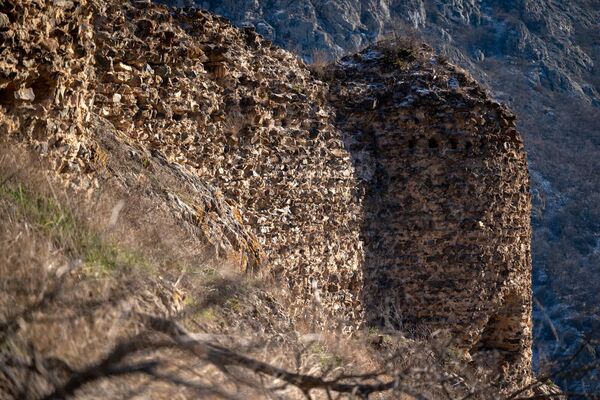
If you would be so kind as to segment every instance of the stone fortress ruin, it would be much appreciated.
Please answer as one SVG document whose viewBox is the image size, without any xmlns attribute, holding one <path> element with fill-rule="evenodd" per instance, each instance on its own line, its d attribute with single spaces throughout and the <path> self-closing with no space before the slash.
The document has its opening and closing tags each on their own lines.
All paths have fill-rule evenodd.
<svg viewBox="0 0 600 400">
<path fill-rule="evenodd" d="M 523 143 L 514 125 L 514 116 L 504 107 L 486 97 L 484 91 L 464 72 L 427 53 L 418 55 L 392 44 L 383 43 L 354 56 L 345 58 L 336 65 L 330 97 L 337 111 L 336 126 L 343 132 L 347 148 L 352 156 L 357 182 L 363 196 L 363 223 L 360 237 L 364 245 L 363 285 L 362 298 L 367 324 L 424 336 L 438 329 L 450 329 L 461 346 L 474 357 L 499 357 L 522 373 L 529 370 L 531 353 L 530 212 L 529 180 Z M 405 66 L 418 63 L 418 68 Z"/>
<path fill-rule="evenodd" d="M 242 270 L 268 269 L 287 284 L 302 308 L 318 291 L 324 307 L 345 321 L 348 327 L 373 326 L 417 336 L 445 329 L 455 338 L 455 345 L 475 360 L 506 367 L 514 377 L 529 373 L 531 356 L 530 209 L 528 174 L 523 144 L 510 111 L 492 100 L 469 75 L 437 57 L 427 48 L 383 43 L 338 61 L 318 79 L 295 56 L 272 45 L 250 29 L 239 30 L 223 19 L 197 9 L 170 10 L 160 5 L 105 0 L 73 2 L 16 2 L 14 13 L 31 16 L 26 22 L 8 16 L 14 34 L 2 57 L 7 75 L 1 79 L 0 133 L 17 137 L 47 157 L 65 180 L 76 187 L 84 176 L 111 172 L 103 160 L 93 118 L 108 120 L 120 133 L 118 139 L 136 149 L 135 158 L 154 157 L 195 177 L 221 194 L 226 201 L 198 200 L 168 194 L 187 210 L 186 218 L 205 231 L 209 241 L 214 240 L 215 254 L 235 254 Z M 225 225 L 225 216 L 249 232 L 248 237 L 223 228 L 224 238 L 214 239 L 214 225 Z"/>
</svg>

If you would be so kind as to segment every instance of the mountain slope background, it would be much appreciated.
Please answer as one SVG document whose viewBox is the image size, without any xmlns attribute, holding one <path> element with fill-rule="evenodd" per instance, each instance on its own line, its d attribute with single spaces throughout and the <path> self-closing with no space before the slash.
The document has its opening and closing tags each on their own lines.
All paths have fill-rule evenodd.
<svg viewBox="0 0 600 400">
<path fill-rule="evenodd" d="M 596 277 L 600 274 L 600 177 L 598 173 L 600 154 L 600 3 L 592 0 L 335 0 L 325 1 L 303 0 L 196 0 L 164 1 L 173 5 L 195 4 L 227 17 L 240 26 L 253 26 L 260 34 L 297 53 L 307 62 L 321 65 L 382 38 L 399 35 L 427 41 L 454 62 L 461 64 L 490 88 L 497 99 L 506 103 L 516 112 L 528 153 L 534 204 L 532 221 L 534 228 L 533 249 L 535 349 L 536 368 L 544 370 L 580 348 L 584 340 L 599 340 L 600 324 L 597 306 L 600 302 L 600 285 Z M 573 391 L 598 390 L 594 373 L 584 378 L 561 379 L 564 389 Z M 595 356 L 593 352 L 582 351 L 579 356 L 583 364 Z"/>
</svg>

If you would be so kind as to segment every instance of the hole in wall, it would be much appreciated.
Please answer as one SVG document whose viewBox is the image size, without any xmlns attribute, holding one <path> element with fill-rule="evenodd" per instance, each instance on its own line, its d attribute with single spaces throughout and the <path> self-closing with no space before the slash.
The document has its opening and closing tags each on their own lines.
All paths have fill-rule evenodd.
<svg viewBox="0 0 600 400">
<path fill-rule="evenodd" d="M 452 137 L 449 140 L 450 145 L 451 149 L 456 150 L 458 146 L 458 143 L 456 139 Z"/>
<path fill-rule="evenodd" d="M 434 138 L 430 138 L 428 142 L 428 147 L 431 148 L 438 148 L 438 141 Z"/>
<path fill-rule="evenodd" d="M 34 102 L 37 103 L 45 102 L 49 100 L 53 97 L 55 90 L 56 82 L 48 75 L 44 75 L 37 78 L 30 86 L 36 96 Z"/>
<path fill-rule="evenodd" d="M 513 352 L 518 352 L 520 348 L 520 343 L 522 343 L 522 338 L 525 333 L 522 325 L 519 324 L 519 319 L 514 317 L 524 299 L 516 295 L 515 292 L 509 292 L 506 297 L 502 306 L 490 317 L 473 349 L 474 351 L 487 350 L 497 350 Z"/>
<path fill-rule="evenodd" d="M 15 101 L 14 93 L 14 89 L 13 88 L 9 86 L 4 89 L 0 89 L 0 104 L 3 108 L 8 109 L 12 103 L 13 105 Z"/>
</svg>

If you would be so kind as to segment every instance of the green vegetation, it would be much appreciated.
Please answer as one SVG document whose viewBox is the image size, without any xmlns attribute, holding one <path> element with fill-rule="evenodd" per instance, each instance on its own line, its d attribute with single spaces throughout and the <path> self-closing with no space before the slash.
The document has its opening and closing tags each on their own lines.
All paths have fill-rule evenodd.
<svg viewBox="0 0 600 400">
<path fill-rule="evenodd" d="M 199 314 L 200 319 L 204 321 L 211 322 L 215 322 L 219 320 L 219 316 L 217 312 L 214 308 L 210 307 L 209 307 L 202 309 Z"/>
<path fill-rule="evenodd" d="M 368 329 L 368 337 L 377 336 L 381 333 L 380 332 L 378 328 L 373 326 L 369 326 Z"/>
<path fill-rule="evenodd" d="M 225 307 L 233 311 L 240 311 L 242 307 L 242 304 L 239 298 L 233 296 L 229 298 L 224 302 Z"/>
<path fill-rule="evenodd" d="M 310 348 L 311 353 L 317 356 L 319 363 L 323 369 L 331 369 L 339 367 L 343 364 L 343 360 L 341 356 L 334 354 L 330 352 L 325 344 L 321 343 L 314 343 Z"/>
<path fill-rule="evenodd" d="M 141 267 L 148 268 L 149 264 L 143 257 L 135 252 L 122 248 L 114 243 L 103 239 L 98 233 L 90 229 L 81 221 L 77 219 L 72 210 L 59 202 L 56 197 L 46 196 L 36 192 L 20 183 L 15 183 L 5 180 L 0 186 L 0 202 L 7 202 L 13 210 L 15 217 L 22 221 L 48 238 L 55 247 L 62 250 L 71 257 L 79 258 L 84 262 L 83 271 L 89 274 L 109 274 L 120 268 Z"/>
<path fill-rule="evenodd" d="M 92 234 L 85 239 L 87 240 L 82 247 L 85 266 L 84 270 L 94 273 L 109 273 L 116 270 L 120 267 L 128 268 L 133 267 L 148 269 L 152 268 L 149 262 L 141 255 L 136 252 L 121 248 L 113 243 L 104 241 L 96 235 Z"/>
<path fill-rule="evenodd" d="M 52 238 L 54 244 L 66 248 L 72 238 L 72 233 L 76 228 L 76 223 L 71 213 L 67 212 L 53 198 L 45 198 L 35 194 L 21 184 L 10 184 L 5 182 L 0 187 L 0 199 L 4 201 L 9 201 L 15 205 L 21 217 Z"/>
<path fill-rule="evenodd" d="M 393 345 L 394 343 L 398 343 L 405 342 L 406 339 L 402 336 L 398 335 L 393 336 L 389 334 L 385 333 L 378 328 L 374 326 L 369 326 L 368 329 L 367 336 L 370 343 L 381 345 Z"/>
<path fill-rule="evenodd" d="M 446 355 L 449 359 L 450 360 L 458 361 L 459 360 L 463 360 L 465 357 L 465 352 L 456 346 L 450 345 L 445 348 L 446 350 Z"/>
<path fill-rule="evenodd" d="M 404 36 L 398 37 L 393 35 L 391 36 L 385 36 L 380 38 L 377 43 L 378 46 L 383 52 L 387 63 L 396 65 L 397 67 L 404 68 L 417 59 L 418 50 L 416 49 L 420 46 L 420 41 L 414 37 L 408 36 Z"/>
</svg>

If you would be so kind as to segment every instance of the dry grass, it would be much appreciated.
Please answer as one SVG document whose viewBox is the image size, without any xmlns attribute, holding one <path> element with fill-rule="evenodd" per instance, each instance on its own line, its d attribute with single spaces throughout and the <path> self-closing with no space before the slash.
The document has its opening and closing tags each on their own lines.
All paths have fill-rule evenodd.
<svg viewBox="0 0 600 400">
<path fill-rule="evenodd" d="M 319 79 L 325 79 L 327 75 L 327 68 L 331 63 L 335 62 L 335 58 L 329 53 L 324 50 L 321 49 L 313 51 L 310 62 L 308 67 L 312 74 Z"/>
<path fill-rule="evenodd" d="M 110 196 L 120 193 L 112 191 L 91 201 L 63 189 L 44 175 L 43 162 L 13 148 L 10 153 L 4 152 L 0 156 L 0 244 L 0 352 L 28 359 L 35 355 L 62 360 L 72 368 L 81 368 L 92 360 L 100 358 L 112 346 L 141 329 L 132 315 L 133 310 L 169 316 L 185 307 L 185 291 L 172 285 L 173 277 L 180 277 L 191 261 L 176 254 L 184 249 L 173 247 L 172 253 L 164 250 L 172 243 L 167 236 L 163 242 L 156 231 L 139 229 L 139 214 L 149 210 L 123 207 L 122 198 Z M 181 286 L 192 287 L 208 280 L 203 272 L 213 268 L 197 264 L 194 273 L 187 273 Z M 37 378 L 37 384 L 27 385 L 26 398 L 36 398 L 48 388 L 49 383 Z M 122 213 L 117 219 L 114 215 L 120 208 Z M 132 204 L 134 197 L 130 196 L 127 200 Z M 180 258 L 178 263 L 173 263 L 174 257 Z"/>
<path fill-rule="evenodd" d="M 186 256 L 182 234 L 171 227 L 168 215 L 152 210 L 134 190 L 126 195 L 113 188 L 92 198 L 63 189 L 48 176 L 42 160 L 33 158 L 13 147 L 0 155 L 0 217 L 3 223 L 0 229 L 0 287 L 1 355 L 27 364 L 39 360 L 53 360 L 63 367 L 54 366 L 44 375 L 37 373 L 30 375 L 17 368 L 10 370 L 15 384 L 4 392 L 4 397 L 40 398 L 65 379 L 71 370 L 84 370 L 99 360 L 122 341 L 147 331 L 135 315 L 140 312 L 174 318 L 213 341 L 278 365 L 309 373 L 339 368 L 342 361 L 337 340 L 306 342 L 270 292 L 277 293 L 272 284 L 257 277 L 239 275 L 234 268 L 219 264 L 219 260 Z M 193 398 L 202 387 L 204 394 L 219 397 L 236 397 L 244 393 L 260 399 L 264 384 L 259 377 L 238 368 L 225 374 L 207 363 L 195 361 L 175 350 L 150 349 L 127 358 L 131 362 L 149 358 L 162 360 L 161 373 L 176 376 L 196 386 L 183 389 L 172 383 L 159 383 L 142 375 L 106 379 L 80 388 L 77 392 L 80 398 L 103 398 L 110 396 L 166 398 L 179 391 Z M 159 232 L 141 228 L 141 222 L 150 218 L 161 224 Z M 278 396 L 301 396 L 296 389 L 286 387 Z M 356 360 L 348 368 L 366 367 L 364 358 Z M 246 382 L 241 390 L 238 378 Z M 19 382 L 30 382 L 21 388 Z"/>
<path fill-rule="evenodd" d="M 311 322 L 327 316 L 318 300 L 295 319 L 289 318 L 287 291 L 264 277 L 241 274 L 209 256 L 186 256 L 184 235 L 166 213 L 134 189 L 125 195 L 114 186 L 92 198 L 63 189 L 48 176 L 42 160 L 32 158 L 12 147 L 0 155 L 0 308 L 0 397 L 36 399 L 48 398 L 202 398 L 291 399 L 302 398 L 441 399 L 461 398 L 471 392 L 473 399 L 496 398 L 498 387 L 485 383 L 460 352 L 439 331 L 426 343 L 409 340 L 397 332 L 382 332 L 372 329 L 349 334 L 343 331 L 344 321 L 329 320 L 319 327 Z M 143 229 L 141 223 L 150 219 L 160 224 L 160 230 Z M 174 325 L 198 333 L 170 334 Z"/>
<path fill-rule="evenodd" d="M 250 276 L 240 276 L 227 269 L 218 269 L 211 265 L 194 266 L 187 263 L 183 274 L 180 264 L 172 264 L 174 254 L 165 254 L 164 244 L 157 240 L 151 248 L 135 238 L 141 233 L 127 220 L 143 210 L 130 210 L 115 221 L 112 204 L 121 204 L 119 198 L 99 197 L 104 201 L 91 203 L 53 183 L 37 166 L 44 162 L 13 151 L 0 155 L 0 216 L 3 222 L 0 231 L 0 354 L 3 360 L 28 365 L 43 365 L 38 371 L 3 366 L 5 387 L 0 386 L 4 397 L 42 398 L 75 374 L 93 368 L 107 374 L 101 362 L 125 341 L 135 338 L 134 343 L 143 343 L 142 338 L 153 338 L 152 346 L 125 356 L 128 367 L 150 360 L 161 363 L 154 376 L 138 373 L 104 379 L 84 385 L 74 392 L 78 398 L 167 398 L 177 393 L 185 398 L 196 397 L 199 393 L 208 398 L 264 398 L 267 392 L 277 398 L 298 398 L 303 396 L 302 391 L 277 379 L 263 377 L 237 365 L 223 372 L 205 360 L 199 360 L 181 349 L 161 347 L 155 333 L 149 332 L 137 316 L 140 312 L 174 318 L 195 331 L 203 333 L 199 337 L 298 373 L 333 380 L 346 374 L 378 369 L 382 356 L 369 352 L 369 337 L 349 339 L 339 332 L 313 331 L 311 326 L 298 327 L 287 317 L 285 309 L 270 293 L 281 295 L 269 282 Z M 173 286 L 170 276 L 179 276 L 178 287 Z M 389 374 L 379 372 L 382 378 Z"/>
</svg>

